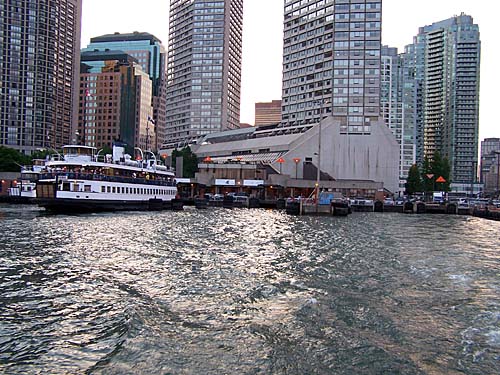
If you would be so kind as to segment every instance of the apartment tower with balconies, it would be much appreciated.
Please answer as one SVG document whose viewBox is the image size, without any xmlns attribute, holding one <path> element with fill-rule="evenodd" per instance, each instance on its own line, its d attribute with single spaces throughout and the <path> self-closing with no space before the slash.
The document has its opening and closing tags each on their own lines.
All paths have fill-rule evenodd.
<svg viewBox="0 0 500 375">
<path fill-rule="evenodd" d="M 167 72 L 167 111 L 165 143 L 172 145 L 187 143 L 207 134 L 238 128 L 240 121 L 240 98 L 242 43 L 243 0 L 221 0 L 217 1 L 197 0 L 170 0 L 170 15 Z"/>
<path fill-rule="evenodd" d="M 25 0 L 21 1 L 0 1 L 0 145 L 10 147 L 28 154 L 43 148 L 57 148 L 69 143 L 73 134 L 73 126 L 76 126 L 78 105 L 78 78 L 82 0 Z"/>
</svg>

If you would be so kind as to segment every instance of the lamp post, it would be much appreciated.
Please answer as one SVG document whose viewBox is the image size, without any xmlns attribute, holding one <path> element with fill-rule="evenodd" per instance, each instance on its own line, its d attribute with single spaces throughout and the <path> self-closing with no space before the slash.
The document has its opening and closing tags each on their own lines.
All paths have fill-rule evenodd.
<svg viewBox="0 0 500 375">
<path fill-rule="evenodd" d="M 316 213 L 320 212 L 319 211 L 319 187 L 321 176 L 321 142 L 322 124 L 322 120 L 321 115 L 323 111 L 322 104 L 327 103 L 322 100 L 314 100 L 313 103 L 320 106 L 319 111 L 318 109 L 320 115 L 318 127 L 318 158 L 317 173 L 315 187 L 315 203 Z"/>
<path fill-rule="evenodd" d="M 298 179 L 298 165 L 301 159 L 299 158 L 293 158 L 293 160 L 295 164 L 295 179 Z"/>
<path fill-rule="evenodd" d="M 280 167 L 279 170 L 280 176 L 282 173 L 282 164 L 286 161 L 281 157 L 277 159 L 277 164 L 278 162 Z"/>
</svg>

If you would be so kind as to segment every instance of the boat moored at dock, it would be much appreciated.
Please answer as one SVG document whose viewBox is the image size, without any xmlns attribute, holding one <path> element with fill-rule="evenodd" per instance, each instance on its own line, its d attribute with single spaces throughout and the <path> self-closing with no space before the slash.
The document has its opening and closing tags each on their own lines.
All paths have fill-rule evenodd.
<svg viewBox="0 0 500 375">
<path fill-rule="evenodd" d="M 156 158 L 143 160 L 133 160 L 130 155 L 125 154 L 125 145 L 116 143 L 113 147 L 113 155 L 105 155 L 102 161 L 98 161 L 98 156 L 95 148 L 87 146 L 73 145 L 63 147 L 63 153 L 62 160 L 52 160 L 47 162 L 44 169 L 41 173 L 36 188 L 36 203 L 50 211 L 81 212 L 132 210 L 147 210 L 182 209 L 182 204 L 176 200 L 177 190 L 173 171 L 157 162 Z"/>
</svg>

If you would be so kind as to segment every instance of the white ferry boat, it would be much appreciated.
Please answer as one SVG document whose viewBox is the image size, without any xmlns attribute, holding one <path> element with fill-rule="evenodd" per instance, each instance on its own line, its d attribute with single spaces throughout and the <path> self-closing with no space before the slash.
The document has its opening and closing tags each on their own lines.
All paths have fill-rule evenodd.
<svg viewBox="0 0 500 375">
<path fill-rule="evenodd" d="M 79 211 L 153 210 L 170 209 L 182 209 L 182 202 L 176 199 L 177 191 L 174 173 L 168 167 L 158 164 L 156 158 L 148 159 L 133 160 L 131 156 L 125 153 L 125 145 L 116 143 L 113 147 L 113 155 L 104 155 L 100 162 L 95 148 L 87 146 L 77 145 L 64 146 L 61 160 L 54 159 L 45 163 L 45 168 L 40 174 L 36 187 L 36 202 L 47 210 L 72 212 Z"/>
</svg>

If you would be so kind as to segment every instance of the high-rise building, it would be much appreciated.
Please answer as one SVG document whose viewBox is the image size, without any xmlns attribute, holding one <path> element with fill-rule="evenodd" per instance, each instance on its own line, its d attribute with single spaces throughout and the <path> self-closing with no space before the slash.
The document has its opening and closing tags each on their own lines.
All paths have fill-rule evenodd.
<svg viewBox="0 0 500 375">
<path fill-rule="evenodd" d="M 217 1 L 195 0 L 170 0 L 170 15 L 167 72 L 167 121 L 166 142 L 172 144 L 197 138 L 203 135 L 224 130 L 238 128 L 240 120 L 240 95 L 242 40 L 243 0 L 223 0 Z"/>
<path fill-rule="evenodd" d="M 153 149 L 153 142 L 155 138 L 155 130 L 150 121 L 153 111 L 151 102 L 152 98 L 152 83 L 148 74 L 143 71 L 138 61 L 133 57 L 121 51 L 97 51 L 93 52 L 82 52 L 81 57 L 80 92 L 80 104 L 78 134 L 77 142 L 85 145 L 99 148 L 112 145 L 113 141 L 119 140 L 126 143 L 132 151 L 136 146 L 146 151 Z"/>
<path fill-rule="evenodd" d="M 399 184 L 399 147 L 391 131 L 385 126 L 380 112 L 381 36 L 382 0 L 285 0 L 284 23 L 282 108 L 282 127 L 302 129 L 315 126 L 326 117 L 332 117 L 324 123 L 332 123 L 334 131 L 326 134 L 318 126 L 318 158 L 310 158 L 322 171 L 330 169 L 332 178 L 381 181 L 388 190 L 397 192 Z M 320 147 L 323 142 L 329 147 Z"/>
<path fill-rule="evenodd" d="M 76 124 L 78 92 L 77 91 L 80 39 L 82 0 L 26 0 L 24 1 L 0 1 L 0 145 L 8 146 L 29 154 L 41 148 L 58 147 L 69 143 L 72 135 L 72 125 Z"/>
<path fill-rule="evenodd" d="M 481 143 L 481 149 L 480 156 L 481 154 L 480 175 L 480 182 L 484 184 L 484 188 L 486 193 L 498 191 L 498 175 L 500 152 L 500 138 L 486 138 Z"/>
<path fill-rule="evenodd" d="M 417 122 L 417 138 L 419 134 L 423 139 L 422 149 L 417 154 L 422 157 L 432 159 L 434 153 L 438 152 L 450 161 L 452 181 L 456 183 L 469 183 L 474 180 L 477 166 L 479 97 L 480 52 L 480 41 L 478 24 L 474 24 L 472 17 L 464 14 L 420 28 L 419 33 L 414 42 L 414 49 L 416 70 L 415 77 L 421 86 L 420 98 L 422 107 L 422 120 Z"/>
<path fill-rule="evenodd" d="M 346 134 L 370 134 L 372 125 L 379 120 L 381 28 L 382 0 L 336 0 L 285 0 L 283 83 L 282 99 L 283 103 L 282 121 L 284 125 L 298 125 L 318 122 L 323 116 L 332 115 L 341 123 L 342 132 Z"/>
<path fill-rule="evenodd" d="M 270 102 L 259 102 L 255 104 L 255 126 L 267 125 L 272 124 L 276 124 L 281 122 L 281 100 L 273 100 Z"/>
<path fill-rule="evenodd" d="M 397 48 L 391 48 L 383 45 L 381 53 L 381 97 L 380 99 L 381 111 L 385 124 L 393 133 L 399 145 L 400 153 L 399 167 L 400 185 L 400 191 L 404 192 L 409 171 L 412 165 L 416 163 L 416 135 L 415 131 L 416 127 L 416 98 L 417 88 L 414 73 L 413 59 L 407 59 L 408 52 L 402 54 L 398 54 Z"/>
<path fill-rule="evenodd" d="M 166 114 L 166 51 L 161 41 L 153 35 L 143 32 L 124 33 L 122 34 L 117 32 L 113 34 L 105 35 L 92 38 L 88 47 L 81 50 L 85 52 L 113 50 L 114 51 L 122 51 L 135 58 L 142 68 L 143 72 L 148 74 L 152 82 L 152 88 L 153 122 L 150 126 L 155 128 L 156 139 L 154 141 L 153 149 L 157 149 L 165 140 Z"/>
</svg>

